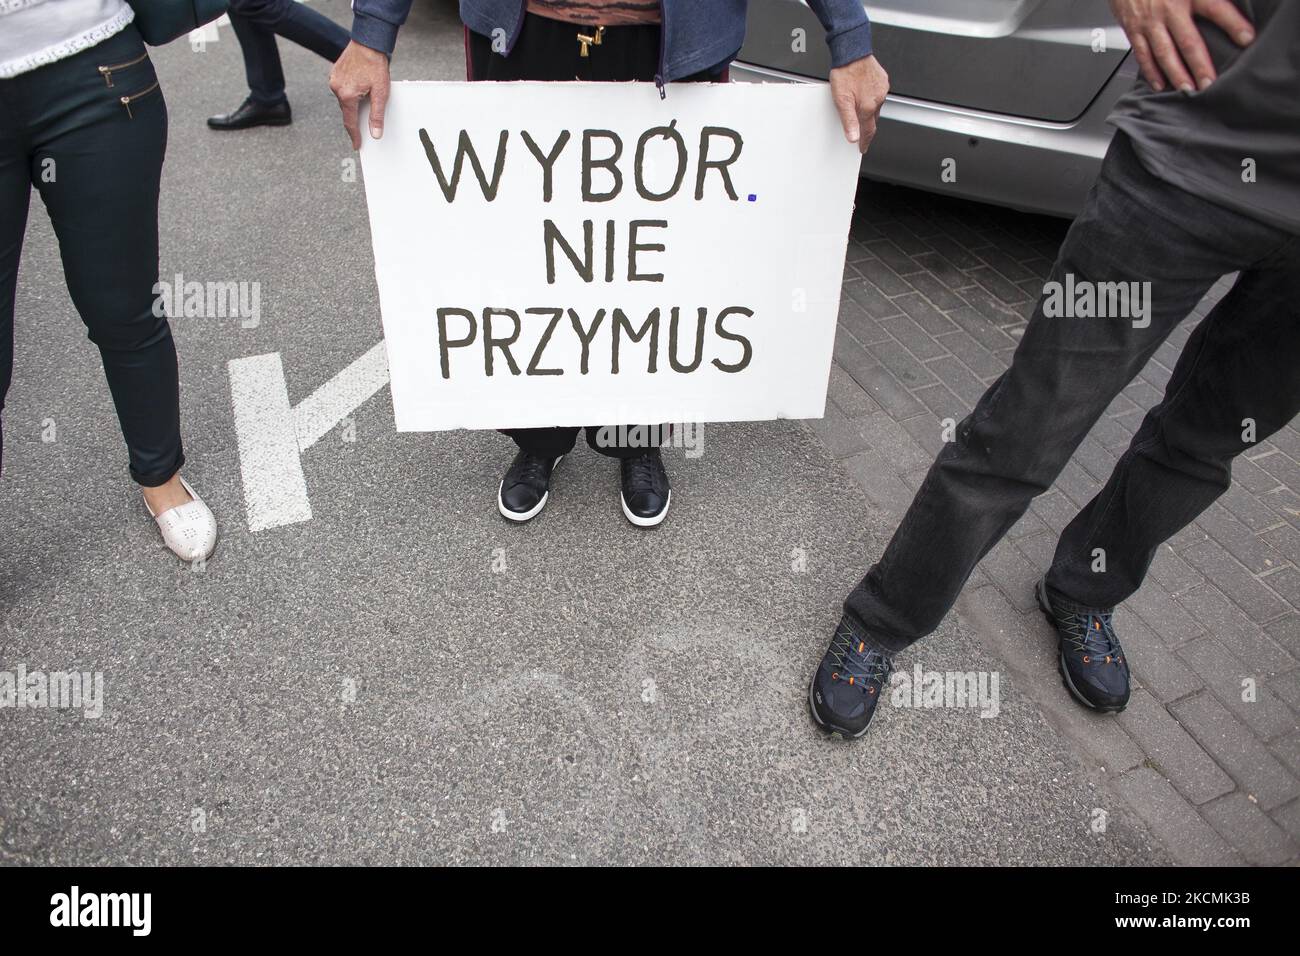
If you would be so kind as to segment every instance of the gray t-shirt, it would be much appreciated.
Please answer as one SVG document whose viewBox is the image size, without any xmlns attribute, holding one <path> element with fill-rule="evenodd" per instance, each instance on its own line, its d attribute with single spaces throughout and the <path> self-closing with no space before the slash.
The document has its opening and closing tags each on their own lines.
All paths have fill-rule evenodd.
<svg viewBox="0 0 1300 956">
<path fill-rule="evenodd" d="M 1300 0 L 1233 0 L 1256 28 L 1256 40 L 1244 50 L 1208 21 L 1197 19 L 1219 76 L 1206 91 L 1187 94 L 1172 90 L 1157 94 L 1142 78 L 1117 104 L 1109 120 L 1129 135 L 1144 165 L 1155 176 L 1178 187 L 1291 232 L 1300 233 Z"/>
</svg>

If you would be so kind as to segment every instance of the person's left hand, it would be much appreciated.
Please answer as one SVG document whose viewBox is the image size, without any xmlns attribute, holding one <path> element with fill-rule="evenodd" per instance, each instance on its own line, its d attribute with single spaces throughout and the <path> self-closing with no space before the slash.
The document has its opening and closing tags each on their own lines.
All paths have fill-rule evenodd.
<svg viewBox="0 0 1300 956">
<path fill-rule="evenodd" d="M 841 119 L 845 135 L 849 142 L 857 143 L 861 153 L 865 154 L 876 133 L 878 116 L 889 89 L 889 77 L 873 54 L 831 70 L 829 79 L 832 98 Z"/>
</svg>

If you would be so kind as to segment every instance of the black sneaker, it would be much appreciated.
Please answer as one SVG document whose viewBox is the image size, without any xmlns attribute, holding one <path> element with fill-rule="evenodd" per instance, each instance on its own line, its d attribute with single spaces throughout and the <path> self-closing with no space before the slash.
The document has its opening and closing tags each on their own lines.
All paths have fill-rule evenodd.
<svg viewBox="0 0 1300 956">
<path fill-rule="evenodd" d="M 291 124 L 292 120 L 291 110 L 287 99 L 277 104 L 260 104 L 255 102 L 250 95 L 234 112 L 209 117 L 206 124 L 212 129 L 225 131 L 242 130 L 260 126 L 286 126 Z"/>
<path fill-rule="evenodd" d="M 500 486 L 498 496 L 499 512 L 510 521 L 525 522 L 536 516 L 545 506 L 549 497 L 549 486 L 552 473 L 563 457 L 551 458 L 540 457 L 521 450 L 515 457 Z"/>
<path fill-rule="evenodd" d="M 813 677 L 809 692 L 809 705 L 813 718 L 827 731 L 849 738 L 860 738 L 866 731 L 889 681 L 893 666 L 891 658 L 866 645 L 855 636 L 845 621 L 841 619 L 830 644 Z"/>
<path fill-rule="evenodd" d="M 1038 582 L 1036 593 L 1039 605 L 1058 635 L 1058 667 L 1065 687 L 1078 702 L 1093 710 L 1104 713 L 1116 713 L 1125 709 L 1130 695 L 1130 674 L 1125 655 L 1112 624 L 1113 609 L 1091 609 L 1049 598 L 1045 577 Z"/>
<path fill-rule="evenodd" d="M 621 459 L 621 501 L 624 514 L 631 523 L 640 527 L 652 527 L 658 525 L 665 517 L 671 501 L 671 490 L 659 448 L 655 448 L 635 457 Z"/>
</svg>

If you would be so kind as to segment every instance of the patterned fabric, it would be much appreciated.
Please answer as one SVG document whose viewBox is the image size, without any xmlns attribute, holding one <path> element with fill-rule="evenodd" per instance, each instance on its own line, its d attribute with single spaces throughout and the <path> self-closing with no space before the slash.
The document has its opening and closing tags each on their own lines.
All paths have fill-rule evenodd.
<svg viewBox="0 0 1300 956">
<path fill-rule="evenodd" d="M 134 10 L 123 0 L 0 0 L 0 79 L 7 79 L 73 55 L 97 44 L 120 32 L 134 19 Z"/>
<path fill-rule="evenodd" d="M 554 19 L 578 23 L 611 26 L 646 24 L 656 24 L 660 22 L 660 0 L 527 0 L 527 12 Z"/>
</svg>

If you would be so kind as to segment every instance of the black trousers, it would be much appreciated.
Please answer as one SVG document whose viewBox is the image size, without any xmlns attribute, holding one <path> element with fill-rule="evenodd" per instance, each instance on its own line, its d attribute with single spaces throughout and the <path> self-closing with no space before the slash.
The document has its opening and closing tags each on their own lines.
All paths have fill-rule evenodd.
<svg viewBox="0 0 1300 956">
<path fill-rule="evenodd" d="M 239 42 L 245 63 L 246 77 L 252 99 L 262 105 L 274 105 L 285 100 L 285 79 L 276 41 L 277 34 L 302 46 L 332 62 L 336 61 L 350 40 L 349 31 L 322 14 L 294 0 L 231 0 L 228 11 L 232 27 Z"/>
<path fill-rule="evenodd" d="M 0 82 L 0 410 L 12 379 L 15 283 L 33 185 L 40 192 L 58 240 L 66 282 L 74 304 L 99 351 L 128 450 L 131 475 L 141 485 L 158 486 L 170 479 L 184 462 L 180 432 L 177 358 L 166 314 L 155 306 L 159 248 L 157 220 L 160 180 L 167 139 L 167 111 L 156 75 L 136 27 L 128 25 L 123 31 L 79 53 Z"/>
<path fill-rule="evenodd" d="M 606 27 L 600 45 L 590 45 L 588 57 L 581 57 L 577 34 L 591 35 L 594 27 L 528 14 L 509 56 L 493 52 L 491 38 L 466 30 L 467 77 L 471 80 L 502 81 L 652 81 L 657 73 L 660 48 L 660 29 L 658 25 Z M 667 429 L 648 426 L 589 426 L 585 429 L 587 444 L 602 455 L 618 458 L 635 457 L 646 452 L 645 435 L 667 435 Z M 544 457 L 557 457 L 572 450 L 581 427 L 504 429 L 522 450 Z M 683 82 L 726 81 L 725 66 L 686 77 Z"/>
<path fill-rule="evenodd" d="M 1202 513 L 1230 484 L 1232 459 L 1290 422 L 1300 410 L 1300 238 L 1163 182 L 1144 167 L 1126 135 L 1116 134 L 1088 202 L 1066 236 L 1049 282 L 1150 283 L 1146 313 L 1139 317 L 1065 317 L 1039 302 L 1008 370 L 990 387 L 935 461 L 883 556 L 845 601 L 846 618 L 860 639 L 886 652 L 898 651 L 932 631 L 946 615 L 977 562 L 1008 532 L 1035 496 L 1047 490 L 1106 408 L 1221 275 L 1240 272 L 1232 288 L 1193 332 L 1176 364 L 1161 403 L 1150 410 L 1101 492 L 1064 528 L 1046 581 L 1052 594 L 1071 604 L 1097 609 L 1112 608 L 1139 589 L 1157 548 Z"/>
</svg>

